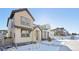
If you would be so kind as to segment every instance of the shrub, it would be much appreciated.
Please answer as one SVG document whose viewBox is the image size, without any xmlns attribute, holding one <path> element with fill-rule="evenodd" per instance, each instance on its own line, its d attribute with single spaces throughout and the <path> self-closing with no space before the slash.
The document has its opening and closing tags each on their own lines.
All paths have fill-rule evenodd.
<svg viewBox="0 0 79 59">
<path fill-rule="evenodd" d="M 51 42 L 53 40 L 49 37 L 48 36 L 48 41 Z"/>
</svg>

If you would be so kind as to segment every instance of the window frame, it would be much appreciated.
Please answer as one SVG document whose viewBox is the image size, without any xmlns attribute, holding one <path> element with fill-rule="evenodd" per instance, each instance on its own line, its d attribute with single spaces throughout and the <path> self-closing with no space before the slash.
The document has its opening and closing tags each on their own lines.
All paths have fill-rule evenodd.
<svg viewBox="0 0 79 59">
<path fill-rule="evenodd" d="M 30 33 L 29 30 L 28 30 L 21 29 L 21 37 L 30 37 Z M 26 31 L 24 34 L 23 31 Z M 28 33 L 26 32 L 28 31 Z"/>
<path fill-rule="evenodd" d="M 21 25 L 30 26 L 30 22 L 29 18 L 22 16 L 21 15 L 20 20 Z"/>
</svg>

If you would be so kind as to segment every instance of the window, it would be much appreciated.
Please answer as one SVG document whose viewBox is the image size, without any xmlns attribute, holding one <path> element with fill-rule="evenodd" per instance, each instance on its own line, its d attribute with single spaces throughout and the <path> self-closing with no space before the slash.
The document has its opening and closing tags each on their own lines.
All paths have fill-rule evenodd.
<svg viewBox="0 0 79 59">
<path fill-rule="evenodd" d="M 21 37 L 29 37 L 30 35 L 29 31 L 27 30 L 21 30 Z"/>
<path fill-rule="evenodd" d="M 30 26 L 30 22 L 28 18 L 21 16 L 21 24 L 24 25 Z"/>
</svg>

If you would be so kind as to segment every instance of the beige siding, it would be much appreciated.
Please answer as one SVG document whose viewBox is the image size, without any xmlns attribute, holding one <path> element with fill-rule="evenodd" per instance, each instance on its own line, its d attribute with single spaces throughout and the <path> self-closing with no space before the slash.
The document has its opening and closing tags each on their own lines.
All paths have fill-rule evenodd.
<svg viewBox="0 0 79 59">
<path fill-rule="evenodd" d="M 42 30 L 42 39 L 48 39 L 49 35 L 48 32 L 50 31 L 46 30 Z"/>
<path fill-rule="evenodd" d="M 19 41 L 21 37 L 20 32 L 21 32 L 20 29 L 16 28 L 15 29 L 15 41 L 14 39 L 15 43 L 19 43 L 17 42 Z"/>
<path fill-rule="evenodd" d="M 20 26 L 22 26 L 20 21 L 21 17 L 22 16 L 27 17 L 29 19 L 31 26 L 30 27 L 28 26 L 25 28 L 29 27 L 28 28 L 32 27 L 31 28 L 33 27 L 33 20 L 29 14 L 25 11 L 21 11 L 23 12 L 19 12 L 15 13 L 14 17 L 14 21 L 15 25 Z M 16 31 L 12 34 L 16 33 L 15 34 L 14 42 L 17 43 L 21 43 L 28 42 L 32 41 L 32 33 L 30 33 L 30 37 L 21 37 L 21 28 L 16 28 L 16 26 L 14 31 Z M 23 27 L 25 27 L 24 25 Z"/>
<path fill-rule="evenodd" d="M 30 27 L 34 26 L 33 25 L 33 20 L 29 14 L 25 11 L 21 11 L 23 12 L 19 12 L 15 13 L 14 18 L 15 20 L 15 24 L 19 26 L 22 26 L 20 21 L 20 17 L 23 16 L 28 18 L 30 22 L 31 26 Z M 25 27 L 25 26 L 24 25 L 24 27 Z"/>
<path fill-rule="evenodd" d="M 33 41 L 38 41 L 37 42 L 40 41 L 41 41 L 41 30 L 39 28 L 35 28 L 32 35 L 33 35 Z M 39 33 L 37 34 L 36 34 L 36 29 L 38 32 Z M 36 38 L 37 35 L 38 35 L 38 40 Z"/>
<path fill-rule="evenodd" d="M 31 36 L 31 35 L 30 33 L 30 37 L 21 37 L 21 29 L 19 28 L 15 28 L 15 43 L 21 43 L 28 42 L 32 41 Z"/>
</svg>

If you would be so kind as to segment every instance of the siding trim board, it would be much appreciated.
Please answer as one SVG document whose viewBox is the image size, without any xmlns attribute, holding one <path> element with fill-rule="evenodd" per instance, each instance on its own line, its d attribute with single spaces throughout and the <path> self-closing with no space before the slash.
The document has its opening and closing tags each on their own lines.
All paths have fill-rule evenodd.
<svg viewBox="0 0 79 59">
<path fill-rule="evenodd" d="M 32 31 L 32 28 L 29 28 L 21 26 L 14 25 L 15 26 L 13 27 L 20 28 Z"/>
</svg>

